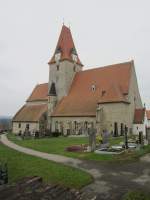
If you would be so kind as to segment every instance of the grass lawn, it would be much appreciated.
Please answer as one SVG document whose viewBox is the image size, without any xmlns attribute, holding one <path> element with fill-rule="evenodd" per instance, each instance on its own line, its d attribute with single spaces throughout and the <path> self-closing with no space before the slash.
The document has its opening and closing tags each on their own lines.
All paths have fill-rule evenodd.
<svg viewBox="0 0 150 200">
<path fill-rule="evenodd" d="M 67 146 L 83 144 L 88 144 L 88 138 L 84 137 L 68 137 L 48 138 L 36 139 L 32 139 L 18 140 L 16 136 L 13 134 L 9 133 L 8 136 L 9 139 L 15 143 L 22 146 L 31 148 L 39 151 L 56 154 L 65 155 L 65 156 L 77 158 L 90 160 L 105 161 L 116 161 L 131 160 L 136 159 L 144 154 L 148 152 L 150 152 L 150 146 L 148 146 L 143 149 L 139 151 L 133 152 L 127 152 L 120 155 L 105 155 L 93 153 L 77 152 L 68 152 L 65 150 Z M 113 138 L 115 137 L 111 138 L 110 139 L 110 143 L 111 145 L 118 144 L 124 140 L 124 138 L 122 137 Z"/>
<path fill-rule="evenodd" d="M 126 194 L 125 195 L 122 200 L 150 200 L 150 193 L 145 193 L 141 191 L 130 191 Z"/>
<path fill-rule="evenodd" d="M 35 157 L 18 152 L 9 148 L 5 146 L 0 143 L 0 162 L 7 162 L 8 167 L 9 183 L 13 183 L 24 177 L 33 176 L 41 176 L 45 182 L 57 184 L 60 184 L 64 186 L 76 188 L 80 188 L 92 182 L 93 178 L 87 173 L 77 169 L 69 167 L 50 161 Z"/>
</svg>

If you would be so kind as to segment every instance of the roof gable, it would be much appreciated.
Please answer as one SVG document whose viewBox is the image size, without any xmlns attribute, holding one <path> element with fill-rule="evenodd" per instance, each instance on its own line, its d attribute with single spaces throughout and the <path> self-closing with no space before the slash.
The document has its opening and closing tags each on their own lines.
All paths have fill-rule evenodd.
<svg viewBox="0 0 150 200">
<path fill-rule="evenodd" d="M 39 120 L 43 114 L 47 111 L 47 104 L 42 104 L 40 105 L 25 105 L 17 112 L 12 121 L 15 122 L 15 121 L 22 122 L 35 122 L 39 121 Z"/>
<path fill-rule="evenodd" d="M 134 119 L 134 123 L 137 124 L 143 124 L 145 115 L 145 108 L 140 108 L 142 109 L 135 109 Z"/>
<path fill-rule="evenodd" d="M 27 102 L 34 101 L 46 101 L 47 100 L 48 92 L 48 83 L 42 83 L 44 84 L 40 84 L 36 85 L 36 86 L 27 100 Z"/>
</svg>

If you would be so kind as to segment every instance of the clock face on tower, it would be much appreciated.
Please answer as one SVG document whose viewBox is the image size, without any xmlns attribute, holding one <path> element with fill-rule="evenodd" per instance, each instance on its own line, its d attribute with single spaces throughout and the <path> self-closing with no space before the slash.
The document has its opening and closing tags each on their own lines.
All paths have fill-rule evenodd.
<svg viewBox="0 0 150 200">
<path fill-rule="evenodd" d="M 77 55 L 73 54 L 72 53 L 72 58 L 74 62 L 77 62 Z"/>
</svg>

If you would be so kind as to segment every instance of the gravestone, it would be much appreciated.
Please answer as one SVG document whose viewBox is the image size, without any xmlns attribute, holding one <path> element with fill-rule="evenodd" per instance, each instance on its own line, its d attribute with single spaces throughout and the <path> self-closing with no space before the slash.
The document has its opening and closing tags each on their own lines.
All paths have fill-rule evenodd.
<svg viewBox="0 0 150 200">
<path fill-rule="evenodd" d="M 125 135 L 124 133 L 125 137 L 125 149 L 128 149 L 128 128 L 129 127 L 125 126 Z"/>
<path fill-rule="evenodd" d="M 89 138 L 89 143 L 90 151 L 93 152 L 95 151 L 96 147 L 96 129 L 92 127 L 91 126 L 88 130 Z"/>
<path fill-rule="evenodd" d="M 147 130 L 147 135 L 148 145 L 150 145 L 150 129 L 148 132 Z"/>
<path fill-rule="evenodd" d="M 142 148 L 144 145 L 144 141 L 143 132 L 141 130 L 139 133 L 139 143 L 141 146 Z"/>
<path fill-rule="evenodd" d="M 107 130 L 103 130 L 102 137 L 102 141 L 101 148 L 105 148 L 109 147 L 109 137 L 110 135 L 108 131 Z"/>
<path fill-rule="evenodd" d="M 114 137 L 118 137 L 118 125 L 116 121 L 114 124 Z"/>
<path fill-rule="evenodd" d="M 121 123 L 121 127 L 120 134 L 122 137 L 124 134 L 124 127 L 123 123 Z"/>
</svg>

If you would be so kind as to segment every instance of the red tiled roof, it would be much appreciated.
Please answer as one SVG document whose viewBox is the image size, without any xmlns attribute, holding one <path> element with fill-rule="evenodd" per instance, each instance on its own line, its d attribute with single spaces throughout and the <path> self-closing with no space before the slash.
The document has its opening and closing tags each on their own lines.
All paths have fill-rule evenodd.
<svg viewBox="0 0 150 200">
<path fill-rule="evenodd" d="M 76 50 L 75 47 L 72 36 L 70 29 L 64 25 L 63 24 L 62 28 L 59 38 L 56 48 L 55 52 L 51 59 L 48 63 L 48 64 L 55 63 L 55 54 L 57 50 L 57 49 L 61 49 L 61 59 L 59 60 L 68 60 L 73 61 L 71 55 L 71 50 L 74 49 Z M 83 65 L 82 64 L 78 56 L 77 62 L 79 65 Z"/>
<path fill-rule="evenodd" d="M 127 102 L 124 95 L 128 94 L 131 71 L 132 61 L 130 62 L 122 63 L 93 69 L 89 70 L 81 71 L 76 74 L 74 79 L 70 90 L 68 96 L 64 97 L 58 104 L 55 109 L 53 113 L 53 116 L 94 116 L 96 115 L 96 111 L 97 103 L 118 102 Z M 92 91 L 92 85 L 95 85 L 95 91 Z"/>
<path fill-rule="evenodd" d="M 32 92 L 30 96 L 27 100 L 27 102 L 32 101 L 44 101 L 45 100 L 46 102 L 48 95 L 48 83 L 42 83 L 44 84 L 40 84 L 36 85 L 36 86 Z"/>
<path fill-rule="evenodd" d="M 17 112 L 12 121 L 15 122 L 15 121 L 22 122 L 35 122 L 39 121 L 39 120 L 43 114 L 47 111 L 47 104 L 41 104 L 39 105 L 25 105 Z"/>
<path fill-rule="evenodd" d="M 134 119 L 134 123 L 137 124 L 143 124 L 145 115 L 145 108 L 141 108 L 143 109 L 135 109 Z"/>
<path fill-rule="evenodd" d="M 150 120 L 150 110 L 146 110 L 147 119 Z"/>
</svg>

